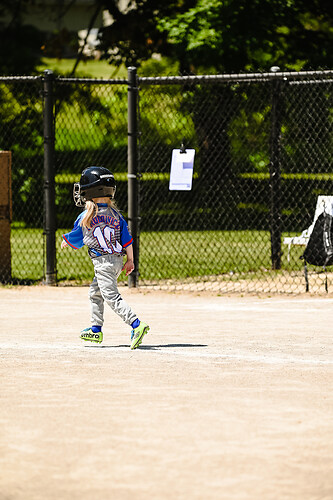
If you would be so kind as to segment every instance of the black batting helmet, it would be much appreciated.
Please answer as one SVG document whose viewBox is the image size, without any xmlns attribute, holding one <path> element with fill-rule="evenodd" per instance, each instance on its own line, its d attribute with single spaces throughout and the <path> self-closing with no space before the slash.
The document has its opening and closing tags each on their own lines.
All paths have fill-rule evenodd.
<svg viewBox="0 0 333 500">
<path fill-rule="evenodd" d="M 113 200 L 116 189 L 116 183 L 113 175 L 106 167 L 91 166 L 82 171 L 80 182 L 78 183 L 74 183 L 73 194 L 74 201 L 77 206 L 83 206 L 86 201 L 101 197 L 109 197 Z"/>
</svg>

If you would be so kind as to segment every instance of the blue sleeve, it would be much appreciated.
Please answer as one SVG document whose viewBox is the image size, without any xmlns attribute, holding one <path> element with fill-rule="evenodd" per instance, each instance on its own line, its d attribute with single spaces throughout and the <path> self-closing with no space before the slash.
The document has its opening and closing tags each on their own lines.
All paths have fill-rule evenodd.
<svg viewBox="0 0 333 500">
<path fill-rule="evenodd" d="M 120 216 L 120 234 L 121 242 L 120 242 L 123 248 L 125 248 L 132 244 L 133 243 L 133 239 L 130 233 L 126 222 L 122 216 Z"/>
<path fill-rule="evenodd" d="M 83 232 L 80 223 L 85 213 L 86 212 L 82 212 L 77 218 L 74 224 L 74 226 L 71 232 L 67 233 L 62 236 L 68 245 L 75 249 L 79 249 L 83 247 L 84 246 L 83 239 Z"/>
</svg>

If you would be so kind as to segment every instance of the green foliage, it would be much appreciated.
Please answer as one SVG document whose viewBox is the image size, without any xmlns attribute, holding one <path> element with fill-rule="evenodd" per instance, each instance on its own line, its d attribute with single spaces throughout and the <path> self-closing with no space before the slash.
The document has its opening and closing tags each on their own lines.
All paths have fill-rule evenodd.
<svg viewBox="0 0 333 500">
<path fill-rule="evenodd" d="M 294 172 L 304 172 L 308 173 L 325 172 L 330 172 L 333 159 L 332 111 L 332 93 L 330 84 L 326 85 L 323 82 L 321 85 L 313 86 L 306 86 L 301 90 L 294 88 L 290 88 L 286 94 L 283 103 L 285 116 L 283 125 L 283 141 L 286 145 L 282 152 L 282 158 L 283 164 L 288 165 L 290 170 Z"/>
<path fill-rule="evenodd" d="M 65 84 L 57 86 L 56 100 L 57 104 L 56 139 L 56 151 L 77 151 L 93 149 L 98 150 L 112 146 L 112 148 L 123 147 L 127 146 L 127 90 L 125 86 L 100 86 L 76 84 Z"/>
<path fill-rule="evenodd" d="M 168 56 L 168 48 L 165 35 L 158 30 L 157 24 L 158 20 L 170 15 L 174 12 L 182 12 L 193 6 L 195 0 L 138 0 L 130 2 L 130 7 L 125 11 L 122 7 L 121 2 L 112 2 L 105 0 L 102 2 L 113 18 L 113 24 L 103 27 L 100 31 L 100 46 L 97 48 L 103 52 L 103 56 L 112 64 L 120 67 L 123 63 L 127 66 L 139 66 L 143 61 L 148 60 L 156 53 L 162 53 Z"/>
<path fill-rule="evenodd" d="M 181 72 L 219 72 L 250 71 L 270 68 L 273 64 L 285 69 L 331 67 L 333 62 L 332 46 L 333 30 L 331 5 L 327 0 L 316 0 L 310 3 L 299 0 L 201 0 L 137 0 L 130 3 L 130 7 L 125 11 L 119 1 L 98 0 L 98 4 L 108 10 L 113 18 L 113 23 L 100 29 L 100 49 L 103 58 L 111 64 L 107 77 L 115 76 L 113 71 L 120 67 L 119 76 L 124 70 L 124 66 L 139 66 L 157 54 L 166 56 L 177 63 Z M 15 0 L 2 2 L 0 9 L 0 37 L 7 42 L 0 45 L 0 74 L 32 74 L 39 65 L 43 54 L 56 54 L 60 59 L 69 47 L 73 52 L 73 40 L 69 32 L 47 33 L 26 24 L 25 15 L 35 4 L 34 0 Z M 85 72 L 84 65 L 80 62 L 80 71 Z M 74 65 L 65 71 L 73 71 Z"/>
<path fill-rule="evenodd" d="M 139 65 L 156 53 L 169 56 L 180 63 L 180 72 L 199 71 L 233 72 L 267 69 L 274 65 L 297 70 L 304 68 L 332 67 L 333 57 L 331 49 L 333 32 L 332 21 L 332 11 L 327 0 L 319 0 L 305 3 L 301 0 L 216 0 L 189 0 L 185 1 L 141 0 L 133 3 L 127 12 L 121 12 L 117 4 L 105 1 L 104 4 L 116 22 L 102 30 L 100 48 L 108 60 L 115 64 Z"/>
<path fill-rule="evenodd" d="M 231 72 L 244 70 L 249 71 L 268 68 L 274 64 L 286 68 L 315 67 L 322 66 L 331 67 L 333 60 L 330 48 L 333 34 L 332 17 L 325 17 L 321 5 L 325 11 L 326 2 L 318 0 L 316 6 L 308 4 L 306 6 L 295 0 L 286 1 L 282 0 L 254 0 L 250 2 L 246 0 L 197 0 L 194 7 L 183 13 L 177 13 L 159 20 L 158 26 L 162 33 L 167 33 L 167 40 L 173 48 L 173 53 L 184 60 L 185 65 L 191 65 L 195 68 L 213 64 L 217 71 Z"/>
<path fill-rule="evenodd" d="M 13 216 L 15 220 L 24 220 L 27 225 L 42 224 L 40 209 L 42 205 L 43 194 L 40 188 L 43 182 L 43 126 L 42 103 L 40 97 L 40 80 L 31 80 L 23 86 L 22 82 L 0 83 L 0 149 L 11 151 L 13 159 L 12 178 Z M 31 206 L 38 208 L 32 211 Z"/>
</svg>

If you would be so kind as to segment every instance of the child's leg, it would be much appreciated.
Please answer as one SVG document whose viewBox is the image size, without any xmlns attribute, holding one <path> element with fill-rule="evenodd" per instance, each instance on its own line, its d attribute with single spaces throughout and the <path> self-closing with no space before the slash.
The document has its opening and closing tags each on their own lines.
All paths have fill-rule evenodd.
<svg viewBox="0 0 333 500">
<path fill-rule="evenodd" d="M 115 255 L 111 255 L 109 256 L 104 256 L 93 259 L 93 262 L 95 271 L 95 275 L 101 295 L 105 302 L 111 307 L 113 311 L 121 317 L 126 324 L 131 325 L 137 319 L 137 315 L 133 311 L 127 302 L 123 299 L 118 290 L 117 283 L 117 279 L 121 271 L 123 260 L 121 256 Z"/>
<path fill-rule="evenodd" d="M 89 297 L 91 305 L 91 325 L 103 326 L 104 318 L 104 301 L 100 291 L 96 277 L 95 276 L 90 286 L 89 293 Z"/>
<path fill-rule="evenodd" d="M 101 330 L 102 328 L 103 322 L 104 304 L 102 296 L 100 292 L 96 278 L 94 278 L 89 290 L 89 297 L 91 304 L 91 326 L 81 331 L 80 338 L 85 341 L 100 343 L 103 341 L 103 334 Z"/>
</svg>

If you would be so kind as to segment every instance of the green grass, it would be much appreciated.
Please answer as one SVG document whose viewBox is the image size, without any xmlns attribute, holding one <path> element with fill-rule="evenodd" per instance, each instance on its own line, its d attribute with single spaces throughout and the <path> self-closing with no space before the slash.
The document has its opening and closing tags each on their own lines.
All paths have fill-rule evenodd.
<svg viewBox="0 0 333 500">
<path fill-rule="evenodd" d="M 141 180 L 144 181 L 158 180 L 159 181 L 168 181 L 170 178 L 170 173 L 154 172 L 145 172 L 141 174 Z M 55 182 L 58 184 L 65 184 L 79 182 L 80 178 L 80 174 L 62 173 L 55 176 Z M 114 175 L 116 181 L 126 181 L 128 180 L 127 176 L 127 172 L 115 172 Z M 198 173 L 194 173 L 192 178 L 198 178 Z"/>
<path fill-rule="evenodd" d="M 13 229 L 12 227 L 11 234 L 12 271 L 12 277 L 21 280 L 40 280 L 43 276 L 43 231 L 38 229 Z"/>
<path fill-rule="evenodd" d="M 144 281 L 154 281 L 164 279 L 182 279 L 226 274 L 228 278 L 241 274 L 243 278 L 252 279 L 257 272 L 261 274 L 270 270 L 270 234 L 264 231 L 180 231 L 178 232 L 145 232 L 140 235 L 140 279 Z M 43 276 L 43 237 L 42 230 L 34 229 L 12 229 L 11 237 L 12 257 L 12 277 L 19 280 L 41 280 Z M 76 251 L 69 248 L 60 250 L 61 236 L 65 230 L 58 230 L 56 243 L 57 247 L 57 268 L 59 280 L 73 280 L 79 282 L 91 281 L 93 274 L 93 268 L 86 248 Z M 295 255 L 291 264 L 286 263 L 286 248 L 282 267 L 295 270 L 302 270 L 302 262 Z M 120 281 L 126 281 L 125 275 L 121 274 Z M 302 249 L 296 249 L 301 255 Z"/>
<path fill-rule="evenodd" d="M 89 60 L 85 61 L 80 61 L 75 74 L 75 77 L 83 77 L 103 79 L 127 79 L 128 73 L 125 65 L 121 65 L 118 69 L 116 66 L 110 65 L 106 60 Z M 140 76 L 156 76 L 179 75 L 179 63 L 171 61 L 169 58 L 164 57 L 161 60 L 151 59 L 143 63 L 141 67 L 137 69 Z M 41 65 L 36 69 L 40 72 L 42 72 L 46 69 L 50 69 L 60 75 L 65 76 L 71 74 L 75 64 L 75 59 L 67 59 L 43 58 Z"/>
<path fill-rule="evenodd" d="M 270 267 L 270 238 L 269 233 L 262 231 L 183 231 L 179 232 L 165 232 L 143 233 L 140 239 L 140 276 L 143 280 L 160 279 L 179 279 L 235 273 L 253 273 Z"/>
<path fill-rule="evenodd" d="M 106 61 L 88 60 L 89 61 L 81 61 L 78 66 L 75 76 L 78 77 L 86 77 L 102 79 L 122 78 L 127 78 L 127 69 L 124 65 L 119 68 L 109 65 Z M 67 75 L 71 73 L 75 63 L 75 59 L 42 58 L 42 64 L 36 69 L 42 73 L 45 69 L 49 69 L 61 75 Z"/>
<path fill-rule="evenodd" d="M 325 172 L 326 173 L 282 173 L 281 176 L 282 179 L 291 180 L 312 180 L 333 181 L 333 173 L 329 173 Z M 243 173 L 239 176 L 245 179 L 266 180 L 270 178 L 270 173 Z"/>
</svg>

